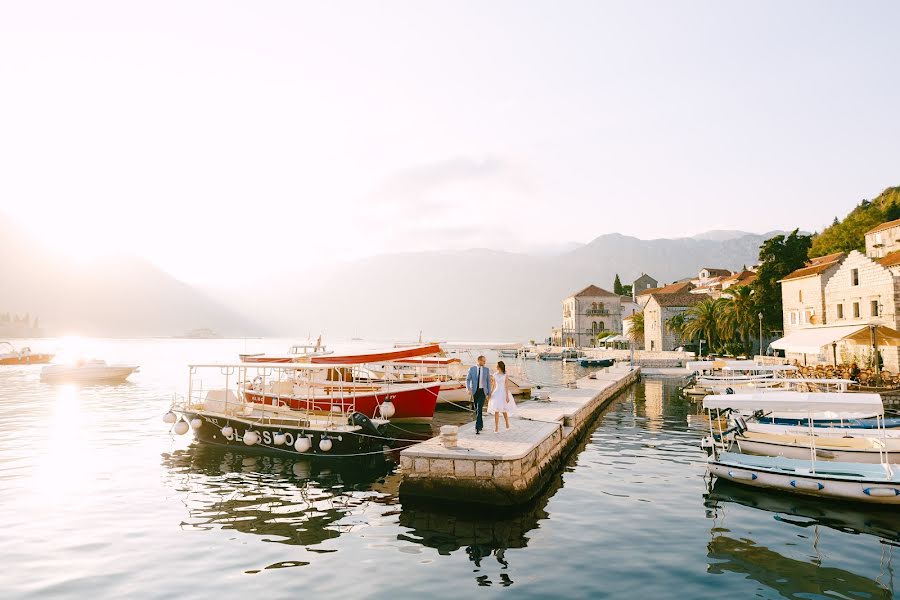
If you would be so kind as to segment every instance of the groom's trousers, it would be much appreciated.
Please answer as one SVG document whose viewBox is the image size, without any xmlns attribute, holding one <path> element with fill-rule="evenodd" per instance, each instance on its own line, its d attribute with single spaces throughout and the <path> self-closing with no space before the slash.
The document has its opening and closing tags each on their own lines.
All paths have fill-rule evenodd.
<svg viewBox="0 0 900 600">
<path fill-rule="evenodd" d="M 483 389 L 477 389 L 473 397 L 473 404 L 476 417 L 475 426 L 476 431 L 481 431 L 483 428 L 483 422 L 482 411 L 485 401 L 485 394 Z"/>
</svg>

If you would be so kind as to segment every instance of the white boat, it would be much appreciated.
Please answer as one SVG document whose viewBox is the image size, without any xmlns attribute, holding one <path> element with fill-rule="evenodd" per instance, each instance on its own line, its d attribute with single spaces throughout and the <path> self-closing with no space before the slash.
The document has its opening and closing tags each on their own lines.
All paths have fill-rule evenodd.
<svg viewBox="0 0 900 600">
<path fill-rule="evenodd" d="M 102 360 L 82 360 L 70 365 L 66 364 L 49 365 L 43 368 L 40 375 L 41 381 L 48 383 L 74 383 L 115 384 L 122 383 L 133 373 L 139 371 L 139 366 L 133 365 L 109 364 Z"/>
<path fill-rule="evenodd" d="M 750 431 L 746 431 L 735 436 L 734 441 L 741 452 L 767 456 L 779 456 L 798 459 L 809 459 L 812 451 L 817 459 L 847 462 L 880 463 L 885 453 L 887 462 L 895 464 L 900 463 L 900 438 L 895 437 L 884 440 L 872 437 L 832 436 L 810 435 L 808 429 L 801 432 L 785 432 L 781 433 Z"/>
<path fill-rule="evenodd" d="M 710 395 L 704 398 L 703 405 L 710 415 L 709 435 L 700 444 L 708 453 L 707 467 L 711 475 L 746 485 L 826 498 L 885 504 L 900 504 L 900 474 L 890 462 L 884 444 L 879 449 L 879 464 L 867 464 L 855 462 L 822 461 L 816 454 L 818 440 L 810 428 L 808 454 L 804 459 L 781 456 L 759 456 L 729 451 L 734 442 L 735 431 L 739 433 L 744 429 L 739 418 L 736 427 L 725 431 L 721 429 L 723 411 L 756 411 L 804 413 L 810 417 L 816 412 L 876 414 L 883 418 L 884 410 L 879 394 L 859 394 L 783 392 L 779 393 Z M 716 422 L 719 427 L 718 435 L 713 429 Z"/>
</svg>

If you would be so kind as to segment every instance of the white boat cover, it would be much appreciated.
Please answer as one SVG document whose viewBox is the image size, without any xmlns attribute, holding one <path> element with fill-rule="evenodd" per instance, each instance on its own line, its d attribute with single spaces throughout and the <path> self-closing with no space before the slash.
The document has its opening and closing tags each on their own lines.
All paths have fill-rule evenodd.
<svg viewBox="0 0 900 600">
<path fill-rule="evenodd" d="M 795 331 L 771 343 L 772 348 L 788 352 L 810 354 L 819 354 L 824 347 L 830 346 L 839 341 L 846 340 L 859 345 L 871 345 L 871 332 L 868 324 L 856 325 L 828 326 L 816 327 Z M 900 339 L 900 332 L 886 326 L 878 325 L 876 333 L 877 343 L 881 346 L 897 346 Z"/>
<path fill-rule="evenodd" d="M 707 409 L 730 409 L 744 411 L 754 411 L 758 410 L 803 413 L 822 412 L 829 411 L 840 414 L 845 413 L 868 413 L 874 415 L 884 415 L 884 409 L 880 394 L 825 392 L 821 393 L 784 391 L 786 392 L 745 393 L 704 396 L 703 407 Z"/>
</svg>

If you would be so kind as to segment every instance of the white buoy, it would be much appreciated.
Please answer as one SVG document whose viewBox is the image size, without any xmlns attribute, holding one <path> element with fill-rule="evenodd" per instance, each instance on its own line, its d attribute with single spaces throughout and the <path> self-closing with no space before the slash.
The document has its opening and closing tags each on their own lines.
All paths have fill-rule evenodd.
<svg viewBox="0 0 900 600">
<path fill-rule="evenodd" d="M 191 420 L 190 425 L 192 429 L 197 430 L 202 427 L 203 422 L 202 421 L 202 420 L 198 418 L 195 418 Z"/>
<path fill-rule="evenodd" d="M 295 442 L 294 447 L 297 452 L 304 453 L 308 451 L 311 447 L 311 441 L 309 437 L 305 436 L 299 436 Z"/>
<path fill-rule="evenodd" d="M 320 450 L 324 452 L 328 452 L 332 450 L 333 444 L 330 438 L 324 438 L 320 441 L 319 446 Z"/>
<path fill-rule="evenodd" d="M 188 423 L 184 420 L 180 420 L 174 425 L 173 429 L 176 434 L 181 435 L 186 434 L 190 427 Z"/>
<path fill-rule="evenodd" d="M 177 419 L 177 415 L 171 411 L 168 411 L 163 417 L 163 419 L 164 423 L 168 424 L 172 424 L 176 423 Z"/>
<path fill-rule="evenodd" d="M 226 426 L 221 429 L 221 431 L 222 435 L 226 438 L 231 439 L 234 433 L 234 429 L 230 426 Z"/>
<path fill-rule="evenodd" d="M 395 413 L 395 407 L 391 401 L 384 401 L 380 406 L 380 413 L 383 418 L 388 419 L 392 418 Z"/>
<path fill-rule="evenodd" d="M 243 439 L 244 443 L 249 446 L 255 445 L 259 440 L 259 434 L 254 431 L 248 431 L 244 434 Z"/>
<path fill-rule="evenodd" d="M 343 412 L 342 406 L 338 405 L 331 405 L 331 412 L 339 414 Z"/>
<path fill-rule="evenodd" d="M 279 446 L 284 445 L 286 442 L 286 438 L 285 434 L 281 433 L 276 433 L 273 438 L 273 441 L 274 445 Z"/>
</svg>

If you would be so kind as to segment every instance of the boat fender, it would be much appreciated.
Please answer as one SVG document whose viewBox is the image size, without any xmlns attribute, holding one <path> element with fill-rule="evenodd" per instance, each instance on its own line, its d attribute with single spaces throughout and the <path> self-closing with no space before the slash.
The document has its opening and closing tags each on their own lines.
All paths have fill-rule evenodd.
<svg viewBox="0 0 900 600">
<path fill-rule="evenodd" d="M 873 497 L 891 497 L 900 495 L 900 489 L 883 487 L 875 488 L 869 487 L 871 488 L 866 488 L 862 491 L 868 496 Z"/>
<path fill-rule="evenodd" d="M 813 481 L 799 480 L 791 480 L 790 483 L 791 486 L 797 489 L 804 489 L 818 491 L 824 489 L 824 485 L 818 482 Z"/>
<path fill-rule="evenodd" d="M 351 416 L 351 422 L 355 425 L 360 427 L 366 434 L 378 437 L 382 437 L 381 432 L 368 416 L 360 412 L 354 412 Z"/>
</svg>

